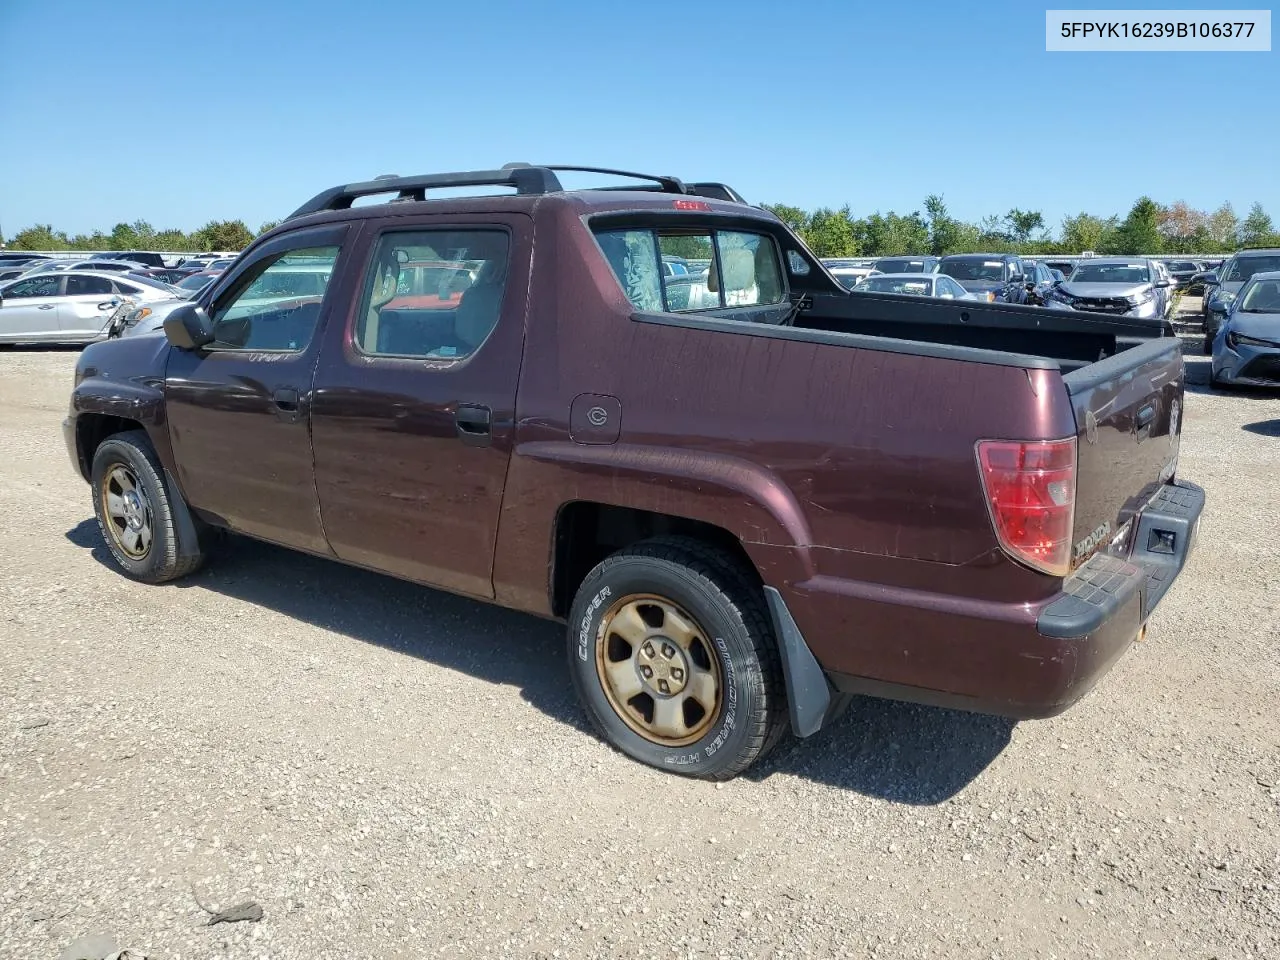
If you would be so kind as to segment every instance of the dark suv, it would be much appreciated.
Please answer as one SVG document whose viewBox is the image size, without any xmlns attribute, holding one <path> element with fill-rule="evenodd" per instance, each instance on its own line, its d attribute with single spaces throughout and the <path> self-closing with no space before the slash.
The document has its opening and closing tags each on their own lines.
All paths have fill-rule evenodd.
<svg viewBox="0 0 1280 960">
<path fill-rule="evenodd" d="M 950 255 L 942 258 L 935 271 L 946 274 L 958 282 L 969 292 L 991 301 L 1024 304 L 1029 300 L 1026 284 L 1027 269 L 1019 256 L 1008 254 L 988 254 L 979 253 Z"/>
</svg>

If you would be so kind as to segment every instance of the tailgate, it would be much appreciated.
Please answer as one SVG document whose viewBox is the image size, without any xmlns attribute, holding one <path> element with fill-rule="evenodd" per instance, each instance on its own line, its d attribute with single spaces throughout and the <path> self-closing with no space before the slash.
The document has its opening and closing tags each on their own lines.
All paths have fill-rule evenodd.
<svg viewBox="0 0 1280 960">
<path fill-rule="evenodd" d="M 1154 339 L 1067 374 L 1063 379 L 1073 405 L 1078 439 L 1076 501 L 1071 562 L 1073 569 L 1126 532 L 1126 525 L 1164 483 L 1174 476 L 1177 466 L 1185 376 L 1180 340 L 1167 337 Z"/>
</svg>

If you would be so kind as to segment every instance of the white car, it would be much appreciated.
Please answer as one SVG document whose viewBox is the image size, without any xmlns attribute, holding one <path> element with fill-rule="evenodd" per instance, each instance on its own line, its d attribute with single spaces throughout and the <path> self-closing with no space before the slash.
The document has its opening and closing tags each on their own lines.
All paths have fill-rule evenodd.
<svg viewBox="0 0 1280 960">
<path fill-rule="evenodd" d="M 126 278 L 106 272 L 78 271 L 61 271 L 26 276 L 0 287 L 0 343 L 88 343 L 106 337 L 108 320 L 125 299 L 141 302 L 165 300 L 174 296 L 173 289 L 163 284 L 137 277 Z"/>
<path fill-rule="evenodd" d="M 932 297 L 942 299 L 972 300 L 976 301 L 981 298 L 968 292 L 957 282 L 947 275 L 930 273 L 911 272 L 890 274 L 880 273 L 873 273 L 862 280 L 852 288 L 855 293 L 886 293 Z"/>
</svg>

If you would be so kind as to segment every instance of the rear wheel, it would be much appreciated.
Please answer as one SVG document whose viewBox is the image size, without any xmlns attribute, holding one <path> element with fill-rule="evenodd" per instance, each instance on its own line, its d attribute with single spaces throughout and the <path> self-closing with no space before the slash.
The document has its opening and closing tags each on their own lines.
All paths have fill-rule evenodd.
<svg viewBox="0 0 1280 960">
<path fill-rule="evenodd" d="M 185 576 L 198 568 L 205 558 L 205 550 L 198 531 L 195 543 L 180 542 L 178 526 L 175 522 L 173 496 L 164 483 L 162 470 L 145 431 L 137 430 L 111 436 L 98 446 L 93 459 L 91 481 L 96 517 L 105 542 L 116 563 L 127 576 L 144 582 L 159 583 Z"/>
<path fill-rule="evenodd" d="M 643 542 L 606 558 L 587 575 L 575 599 L 569 622 L 568 651 L 575 686 L 591 720 L 607 742 L 630 757 L 657 768 L 712 780 L 730 779 L 762 757 L 786 731 L 786 707 L 778 653 L 762 593 L 728 555 L 695 541 L 673 538 Z"/>
</svg>

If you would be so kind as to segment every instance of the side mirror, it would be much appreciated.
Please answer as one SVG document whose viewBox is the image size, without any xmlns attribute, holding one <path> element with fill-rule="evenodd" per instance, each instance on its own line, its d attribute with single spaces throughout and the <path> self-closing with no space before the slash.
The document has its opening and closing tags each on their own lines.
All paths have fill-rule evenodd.
<svg viewBox="0 0 1280 960">
<path fill-rule="evenodd" d="M 166 338 L 174 347 L 186 350 L 197 350 L 213 341 L 212 323 L 204 308 L 194 304 L 185 304 L 174 309 L 164 321 L 163 327 Z"/>
<path fill-rule="evenodd" d="M 1220 280 L 1215 271 L 1210 271 L 1198 276 L 1201 282 L 1207 286 L 1215 286 L 1220 284 Z"/>
<path fill-rule="evenodd" d="M 1160 279 L 1155 282 L 1154 286 L 1158 288 L 1166 288 L 1170 286 L 1170 282 L 1165 279 Z"/>
<path fill-rule="evenodd" d="M 1014 273 L 1010 278 L 1010 282 L 1015 284 L 1022 283 L 1026 282 L 1026 275 L 1019 273 Z"/>
</svg>

